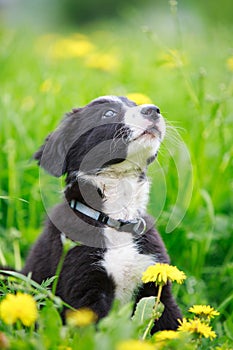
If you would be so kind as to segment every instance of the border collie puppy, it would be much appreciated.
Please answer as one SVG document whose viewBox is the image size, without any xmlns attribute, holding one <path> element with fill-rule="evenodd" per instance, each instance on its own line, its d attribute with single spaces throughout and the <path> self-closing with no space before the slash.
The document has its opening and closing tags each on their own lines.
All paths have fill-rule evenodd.
<svg viewBox="0 0 233 350">
<path fill-rule="evenodd" d="M 56 293 L 60 297 L 74 308 L 88 307 L 96 313 L 99 319 L 107 315 L 115 298 L 125 303 L 135 299 L 135 305 L 141 297 L 157 295 L 157 291 L 154 283 L 141 284 L 142 272 L 150 265 L 157 263 L 169 263 L 169 258 L 161 238 L 154 227 L 153 219 L 146 213 L 149 191 L 149 182 L 146 176 L 147 167 L 156 157 L 161 142 L 165 134 L 165 123 L 158 107 L 154 105 L 138 105 L 124 97 L 104 96 L 92 101 L 83 108 L 78 108 L 67 114 L 57 129 L 48 136 L 44 144 L 35 155 L 39 165 L 52 175 L 57 177 L 66 174 L 66 185 L 63 202 L 55 207 L 49 215 L 44 231 L 30 252 L 23 270 L 24 274 L 32 273 L 32 278 L 39 283 L 48 278 L 54 276 L 62 253 L 64 236 L 79 243 L 68 251 L 59 276 Z M 165 329 L 176 329 L 178 325 L 177 319 L 182 317 L 171 293 L 171 287 L 169 283 L 163 288 L 161 300 L 165 307 L 162 317 L 155 322 L 152 332 Z"/>
</svg>

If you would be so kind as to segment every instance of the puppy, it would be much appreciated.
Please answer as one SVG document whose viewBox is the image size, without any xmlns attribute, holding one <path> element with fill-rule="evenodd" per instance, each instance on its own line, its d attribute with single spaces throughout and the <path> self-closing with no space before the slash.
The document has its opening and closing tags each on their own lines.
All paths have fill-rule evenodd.
<svg viewBox="0 0 233 350">
<path fill-rule="evenodd" d="M 88 307 L 96 313 L 99 319 L 107 315 L 115 298 L 124 303 L 134 300 L 135 304 L 143 297 L 156 295 L 157 291 L 154 283 L 142 284 L 141 279 L 142 274 L 148 266 L 157 263 L 169 263 L 169 258 L 161 238 L 154 227 L 153 219 L 146 213 L 149 193 L 149 182 L 146 176 L 147 167 L 155 158 L 165 134 L 165 123 L 158 107 L 151 105 L 138 105 L 124 97 L 104 96 L 92 101 L 83 108 L 74 109 L 66 115 L 57 129 L 48 136 L 44 144 L 35 155 L 39 165 L 52 175 L 58 177 L 66 174 L 66 185 L 63 202 L 55 207 L 49 214 L 44 231 L 31 250 L 23 270 L 24 274 L 32 273 L 32 278 L 39 283 L 48 278 L 54 276 L 62 253 L 64 237 L 79 243 L 69 250 L 64 261 L 55 293 L 74 308 Z M 169 283 L 163 288 L 161 300 L 165 307 L 162 316 L 153 326 L 152 333 L 165 329 L 176 329 L 178 325 L 177 319 L 182 317 L 171 293 L 171 287 Z"/>
</svg>

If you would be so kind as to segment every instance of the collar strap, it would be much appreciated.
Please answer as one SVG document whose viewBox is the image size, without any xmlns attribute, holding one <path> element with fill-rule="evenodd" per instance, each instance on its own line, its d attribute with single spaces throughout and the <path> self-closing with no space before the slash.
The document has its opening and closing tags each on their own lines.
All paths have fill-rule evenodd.
<svg viewBox="0 0 233 350">
<path fill-rule="evenodd" d="M 102 212 L 100 212 L 80 202 L 75 200 L 71 200 L 70 204 L 69 202 L 71 208 L 76 211 L 85 215 L 88 217 L 93 219 L 105 225 L 115 229 L 118 231 L 123 232 L 129 232 L 133 233 L 137 235 L 141 235 L 145 232 L 146 228 L 146 223 L 144 219 L 143 218 L 139 218 L 134 220 L 127 221 L 121 220 L 117 220 L 110 217 Z"/>
</svg>

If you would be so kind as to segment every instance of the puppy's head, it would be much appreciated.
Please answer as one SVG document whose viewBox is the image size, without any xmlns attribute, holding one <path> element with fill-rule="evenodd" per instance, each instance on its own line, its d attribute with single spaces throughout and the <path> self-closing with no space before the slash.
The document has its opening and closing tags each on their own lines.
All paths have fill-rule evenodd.
<svg viewBox="0 0 233 350">
<path fill-rule="evenodd" d="M 46 138 L 44 145 L 36 152 L 34 157 L 43 168 L 53 175 L 58 177 L 65 173 L 69 174 L 72 172 L 96 172 L 115 164 L 127 164 L 127 167 L 142 169 L 155 158 L 161 142 L 165 134 L 165 123 L 158 107 L 154 105 L 138 105 L 124 97 L 108 96 L 103 96 L 92 101 L 83 108 L 73 109 L 73 112 L 67 114 L 57 129 Z"/>
</svg>

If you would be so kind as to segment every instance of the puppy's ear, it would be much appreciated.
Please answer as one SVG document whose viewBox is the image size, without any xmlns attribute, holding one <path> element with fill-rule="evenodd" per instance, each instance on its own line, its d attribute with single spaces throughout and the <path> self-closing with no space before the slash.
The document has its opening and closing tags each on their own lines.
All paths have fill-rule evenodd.
<svg viewBox="0 0 233 350">
<path fill-rule="evenodd" d="M 35 159 L 39 162 L 37 163 L 52 175 L 59 177 L 67 172 L 67 159 L 69 151 L 71 148 L 77 137 L 77 132 L 79 120 L 79 115 L 83 108 L 75 108 L 70 112 L 65 114 L 63 119 L 60 124 L 55 131 L 48 135 L 44 143 L 34 155 L 34 159 Z"/>
<path fill-rule="evenodd" d="M 58 177 L 62 176 L 66 171 L 66 155 L 63 149 L 62 141 L 60 139 L 59 135 L 59 131 L 54 131 L 53 133 L 49 134 L 45 140 L 45 142 L 34 155 L 34 159 L 38 161 L 38 164 L 42 167 L 52 175 Z"/>
<path fill-rule="evenodd" d="M 45 145 L 49 138 L 51 134 L 49 134 L 45 140 L 45 143 L 39 148 L 37 152 L 34 153 L 33 158 L 33 159 L 37 160 L 39 165 L 40 165 L 40 161 L 43 153 L 43 151 L 45 147 Z"/>
</svg>

